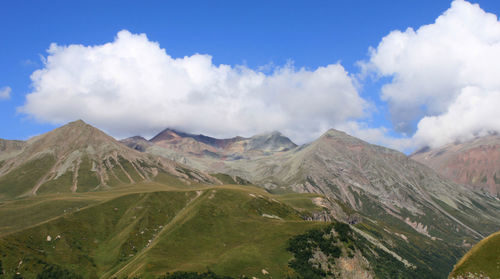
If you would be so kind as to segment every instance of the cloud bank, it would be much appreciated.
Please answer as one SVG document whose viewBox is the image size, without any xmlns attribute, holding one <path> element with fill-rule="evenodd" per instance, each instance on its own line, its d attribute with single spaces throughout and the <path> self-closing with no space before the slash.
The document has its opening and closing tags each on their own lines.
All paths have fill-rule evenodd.
<svg viewBox="0 0 500 279">
<path fill-rule="evenodd" d="M 43 69 L 35 71 L 31 76 L 33 91 L 27 95 L 25 104 L 18 110 L 41 121 L 59 124 L 80 118 L 117 136 L 127 136 L 135 134 L 152 135 L 165 128 L 170 127 L 222 137 L 238 135 L 250 135 L 263 131 L 280 130 L 300 142 L 310 140 L 327 129 L 364 115 L 368 104 L 359 95 L 352 78 L 339 63 L 311 70 L 294 68 L 292 64 L 274 68 L 269 75 L 243 66 L 214 65 L 211 56 L 198 54 L 181 58 L 173 58 L 155 42 L 150 41 L 145 34 L 132 34 L 124 29 L 118 33 L 114 41 L 106 44 L 91 46 L 76 45 L 62 46 L 53 43 L 49 48 Z"/>
<path fill-rule="evenodd" d="M 370 126 L 370 104 L 360 96 L 356 84 L 360 83 L 338 63 L 315 69 L 296 68 L 291 64 L 262 71 L 242 66 L 215 65 L 209 55 L 198 54 L 174 59 L 157 43 L 149 40 L 145 34 L 132 34 L 125 30 L 119 32 L 113 42 L 91 46 L 75 45 L 63 46 L 52 44 L 44 61 L 44 67 L 31 75 L 33 91 L 27 95 L 25 104 L 18 110 L 43 122 L 60 124 L 80 118 L 118 137 L 136 134 L 150 136 L 167 127 L 220 137 L 247 136 L 277 129 L 300 143 L 312 140 L 329 128 L 338 128 L 367 141 L 407 151 L 424 146 L 437 147 L 447 143 L 466 140 L 500 130 L 500 23 L 494 14 L 486 13 L 477 5 L 461 0 L 455 0 L 448 9 L 431 24 L 403 31 L 395 30 L 383 38 L 376 48 L 370 48 L 369 60 L 360 62 L 361 76 L 388 77 L 391 81 L 382 86 L 379 97 L 389 105 L 392 128 Z M 0 96 L 9 96 L 10 88 L 6 88 Z M 397 131 L 403 137 L 394 136 Z"/>
<path fill-rule="evenodd" d="M 9 99 L 10 97 L 11 92 L 11 88 L 8 86 L 0 88 L 0 100 L 5 99 Z"/>
<path fill-rule="evenodd" d="M 456 141 L 468 140 L 477 135 L 484 135 L 491 131 L 500 131 L 500 77 L 500 24 L 496 15 L 484 12 L 478 5 L 461 0 L 455 0 L 447 11 L 437 18 L 433 24 L 422 26 L 416 30 L 409 28 L 405 31 L 394 31 L 382 39 L 377 48 L 371 49 L 370 60 L 361 64 L 364 72 L 374 74 L 379 77 L 392 77 L 392 81 L 382 87 L 381 98 L 389 104 L 392 122 L 395 130 L 413 137 L 413 145 L 418 147 L 427 145 L 433 147 Z"/>
</svg>

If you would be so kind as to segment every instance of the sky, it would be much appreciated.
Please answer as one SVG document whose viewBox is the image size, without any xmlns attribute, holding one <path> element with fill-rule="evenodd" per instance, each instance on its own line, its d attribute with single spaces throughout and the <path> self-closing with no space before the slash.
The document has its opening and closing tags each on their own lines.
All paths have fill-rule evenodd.
<svg viewBox="0 0 500 279">
<path fill-rule="evenodd" d="M 40 1 L 1 1 L 0 9 L 0 139 L 27 139 L 74 120 L 81 119 L 118 138 L 141 135 L 147 138 L 168 127 L 218 137 L 247 136 L 277 130 L 299 143 L 312 141 L 330 128 L 339 129 L 372 143 L 387 146 L 408 153 L 425 146 L 434 147 L 500 131 L 500 23 L 497 17 L 500 12 L 500 2 L 491 0 L 475 1 L 425 1 L 352 1 Z"/>
</svg>

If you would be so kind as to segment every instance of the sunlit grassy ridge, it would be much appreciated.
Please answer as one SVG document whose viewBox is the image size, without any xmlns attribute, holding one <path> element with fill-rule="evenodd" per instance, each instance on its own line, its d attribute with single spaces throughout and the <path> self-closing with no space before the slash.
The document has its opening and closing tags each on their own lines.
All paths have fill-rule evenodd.
<svg viewBox="0 0 500 279">
<path fill-rule="evenodd" d="M 450 275 L 450 278 L 460 278 L 460 276 L 467 276 L 471 274 L 475 274 L 489 277 L 490 278 L 500 278 L 500 231 L 487 237 L 471 248 L 471 250 L 465 254 L 459 262 L 458 262 Z"/>
</svg>

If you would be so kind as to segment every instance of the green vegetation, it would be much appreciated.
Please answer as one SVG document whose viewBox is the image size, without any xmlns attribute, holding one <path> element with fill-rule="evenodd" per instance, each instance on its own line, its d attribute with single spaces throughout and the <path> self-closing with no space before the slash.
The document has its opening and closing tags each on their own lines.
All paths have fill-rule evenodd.
<svg viewBox="0 0 500 279">
<path fill-rule="evenodd" d="M 298 274 L 297 278 L 311 279 L 328 277 L 335 278 L 342 278 L 342 273 L 338 268 L 338 258 L 352 258 L 359 254 L 370 264 L 365 268 L 374 274 L 375 278 L 443 278 L 447 273 L 446 266 L 437 266 L 444 261 L 437 259 L 443 252 L 435 251 L 435 256 L 428 258 L 429 255 L 408 243 L 400 249 L 395 249 L 400 243 L 395 244 L 396 239 L 391 239 L 392 246 L 383 240 L 388 238 L 375 227 L 368 229 L 371 235 L 375 234 L 385 247 L 390 247 L 399 255 L 410 261 L 413 266 L 408 266 L 355 231 L 347 224 L 340 222 L 335 222 L 323 228 L 311 230 L 304 234 L 298 235 L 290 239 L 287 249 L 293 253 L 294 257 L 289 264 Z M 404 248 L 410 249 L 405 254 L 401 253 Z M 316 257 L 317 253 L 322 253 L 325 257 Z M 439 263 L 429 266 L 435 259 Z M 411 257 L 407 257 L 412 253 L 417 253 Z M 432 247 L 427 244 L 427 248 Z"/>
<path fill-rule="evenodd" d="M 12 198 L 29 192 L 37 184 L 40 179 L 46 175 L 54 164 L 56 159 L 51 155 L 47 154 L 31 160 L 6 174 L 0 177 L 0 193 L 3 193 L 7 197 Z"/>
<path fill-rule="evenodd" d="M 83 279 L 82 277 L 78 275 L 73 272 L 67 270 L 55 265 L 46 265 L 41 273 L 37 275 L 36 279 Z"/>
<path fill-rule="evenodd" d="M 238 176 L 234 176 L 234 177 L 227 174 L 219 173 L 215 173 L 217 174 L 209 174 L 214 177 L 215 177 L 225 184 L 242 185 L 249 185 L 252 183 Z"/>
<path fill-rule="evenodd" d="M 484 276 L 482 278 L 488 277 L 491 278 L 500 278 L 500 254 L 499 250 L 500 244 L 500 231 L 487 237 L 474 246 L 456 265 L 450 275 L 450 278 L 455 278 L 459 276 L 466 276 L 470 274 L 476 274 Z"/>
<path fill-rule="evenodd" d="M 171 186 L 179 186 L 184 187 L 187 185 L 186 184 L 182 182 L 179 178 L 175 176 L 160 169 L 159 168 L 158 173 L 154 178 L 154 182 L 155 181 L 159 183 Z"/>
<path fill-rule="evenodd" d="M 333 237 L 331 237 L 330 232 L 333 226 L 334 225 L 330 225 L 323 229 L 311 230 L 304 234 L 296 236 L 290 239 L 288 245 L 287 250 L 293 253 L 294 257 L 295 258 L 290 261 L 289 266 L 297 272 L 300 278 L 316 279 L 320 279 L 326 276 L 327 272 L 311 262 L 313 258 L 313 253 L 317 250 L 322 251 L 327 258 L 329 262 L 333 262 L 333 260 L 341 255 L 341 249 L 336 244 L 337 240 Z"/>
<path fill-rule="evenodd" d="M 38 189 L 37 194 L 50 193 L 57 193 L 70 192 L 73 184 L 73 172 L 68 170 L 68 171 L 57 178 L 55 179 L 50 180 L 46 182 Z"/>
<path fill-rule="evenodd" d="M 178 271 L 178 272 L 171 273 L 173 274 L 168 273 L 164 276 L 157 279 L 233 279 L 233 277 L 225 276 L 220 276 L 216 274 L 213 272 L 209 271 L 201 273 L 195 272 L 182 272 Z M 242 278 L 247 278 L 245 277 L 239 277 Z"/>
<path fill-rule="evenodd" d="M 86 278 L 119 278 L 128 277 L 156 278 L 167 272 L 186 271 L 189 276 L 206 276 L 192 278 L 219 278 L 247 276 L 261 276 L 263 268 L 276 278 L 282 278 L 294 273 L 287 265 L 292 256 L 286 249 L 287 239 L 321 225 L 320 223 L 303 221 L 299 212 L 261 189 L 253 187 L 228 186 L 206 187 L 190 190 L 173 190 L 165 185 L 151 183 L 119 188 L 112 191 L 72 194 L 42 195 L 38 197 L 14 201 L 0 206 L 0 217 L 16 212 L 17 216 L 27 216 L 38 211 L 50 213 L 26 221 L 21 218 L 10 218 L 13 228 L 0 238 L 0 258 L 8 279 L 18 272 L 25 278 L 35 278 L 39 276 L 49 276 L 74 274 Z M 207 268 L 219 277 L 205 277 L 213 275 L 205 272 Z"/>
<path fill-rule="evenodd" d="M 122 166 L 125 171 L 130 175 L 132 179 L 136 182 L 142 181 L 143 179 L 139 174 L 135 167 L 134 167 L 130 161 L 120 156 L 118 156 L 118 161 Z"/>
<path fill-rule="evenodd" d="M 81 162 L 79 166 L 78 173 L 77 182 L 78 180 L 77 188 L 77 192 L 85 192 L 90 191 L 94 189 L 99 185 L 99 181 L 97 173 L 93 170 L 92 165 L 96 164 L 87 157 L 83 157 Z"/>
</svg>

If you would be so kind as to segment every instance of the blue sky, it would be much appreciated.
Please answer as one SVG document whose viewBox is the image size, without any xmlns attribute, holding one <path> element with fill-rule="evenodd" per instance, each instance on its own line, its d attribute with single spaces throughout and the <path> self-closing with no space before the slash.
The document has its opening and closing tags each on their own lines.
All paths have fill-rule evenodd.
<svg viewBox="0 0 500 279">
<path fill-rule="evenodd" d="M 13 139 L 25 139 L 59 126 L 61 122 L 45 116 L 40 117 L 39 112 L 18 112 L 19 108 L 26 104 L 26 95 L 35 91 L 30 76 L 34 71 L 45 67 L 41 57 L 48 57 L 47 50 L 52 42 L 62 46 L 77 44 L 92 46 L 113 42 L 119 30 L 127 30 L 132 34 L 146 34 L 149 41 L 156 42 L 173 58 L 180 58 L 198 53 L 211 55 L 213 65 L 223 64 L 232 66 L 243 65 L 257 72 L 273 71 L 276 67 L 282 67 L 292 61 L 295 69 L 305 68 L 311 72 L 323 66 L 339 63 L 350 76 L 358 76 L 362 69 L 356 62 L 370 60 L 369 47 L 377 47 L 383 38 L 395 30 L 405 31 L 409 26 L 416 30 L 424 24 L 431 24 L 450 7 L 451 1 L 409 1 L 148 1 L 71 1 L 9 1 L 3 1 L 0 5 L 0 87 L 11 87 L 10 98 L 0 100 L 0 138 Z M 411 137 L 413 132 L 404 134 L 395 131 L 387 100 L 381 100 L 381 86 L 392 81 L 393 76 L 382 74 L 383 70 L 374 70 L 381 78 L 376 80 L 369 77 L 356 78 L 358 95 L 369 104 L 371 111 L 355 118 L 367 129 L 385 127 L 384 136 L 395 139 Z M 229 136 L 233 130 L 225 134 L 203 126 L 185 126 L 166 122 L 164 126 L 178 126 L 194 132 L 205 132 L 215 131 L 216 135 Z M 499 1 L 470 1 L 480 4 L 481 9 L 489 13 L 500 14 Z M 99 121 L 88 121 L 100 128 L 118 137 L 127 136 L 127 130 L 115 129 L 107 124 L 99 125 Z M 360 132 L 367 140 L 407 150 L 414 148 L 415 144 L 399 146 Z M 154 132 L 152 128 L 137 132 L 148 136 Z M 293 132 L 295 128 L 284 125 L 284 129 Z M 264 65 L 270 66 L 268 70 L 261 70 Z M 310 138 L 305 137 L 298 140 L 306 141 Z M 439 115 L 444 109 L 431 115 Z M 339 121 L 337 127 L 345 127 Z M 248 133 L 258 131 L 255 127 Z M 74 115 L 67 115 L 68 121 Z"/>
</svg>

